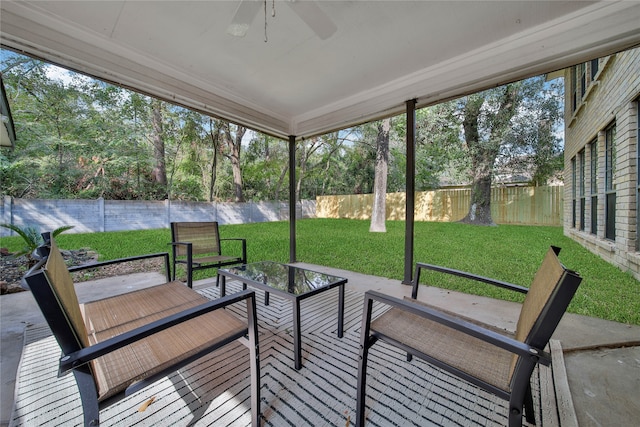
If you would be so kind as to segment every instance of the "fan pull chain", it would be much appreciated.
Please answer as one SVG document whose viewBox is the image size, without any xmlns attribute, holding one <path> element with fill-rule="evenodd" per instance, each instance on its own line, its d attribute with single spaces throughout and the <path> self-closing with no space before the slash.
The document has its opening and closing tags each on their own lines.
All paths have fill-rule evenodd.
<svg viewBox="0 0 640 427">
<path fill-rule="evenodd" d="M 264 0 L 264 17 L 265 15 L 264 22 L 264 42 L 266 43 L 268 42 L 267 29 L 267 6 L 268 0 Z M 276 16 L 275 4 L 275 0 L 272 0 L 271 16 L 274 17 Z"/>
</svg>

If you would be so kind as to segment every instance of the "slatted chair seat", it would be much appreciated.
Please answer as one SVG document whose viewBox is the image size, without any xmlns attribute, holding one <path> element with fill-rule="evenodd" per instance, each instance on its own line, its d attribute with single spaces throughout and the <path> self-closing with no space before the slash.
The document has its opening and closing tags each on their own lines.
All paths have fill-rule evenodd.
<svg viewBox="0 0 640 427">
<path fill-rule="evenodd" d="M 185 264 L 187 272 L 187 286 L 192 289 L 193 277 L 193 272 L 204 269 L 217 268 L 230 265 L 247 263 L 246 246 L 246 239 L 240 238 L 220 238 L 218 222 L 171 222 L 172 243 L 173 277 L 175 281 L 177 264 Z M 235 252 L 228 252 L 234 255 L 222 254 L 222 242 L 233 242 L 237 242 L 240 246 L 235 248 Z"/>
<path fill-rule="evenodd" d="M 412 298 L 402 300 L 372 290 L 365 293 L 362 325 L 357 398 L 357 425 L 363 426 L 365 421 L 366 376 L 368 355 L 371 347 L 380 339 L 407 352 L 409 361 L 414 355 L 504 399 L 509 401 L 509 427 L 522 426 L 523 406 L 528 422 L 535 423 L 531 393 L 530 378 L 536 363 L 550 364 L 550 357 L 544 350 L 582 279 L 574 272 L 565 269 L 556 257 L 561 249 L 553 247 L 548 251 L 529 288 L 434 265 L 417 263 Z M 526 294 L 515 333 L 511 334 L 473 319 L 452 314 L 416 301 L 421 270 L 431 270 L 501 287 Z M 372 321 L 373 302 L 388 305 L 389 309 Z"/>
<path fill-rule="evenodd" d="M 211 352 L 237 340 L 248 346 L 250 351 L 252 425 L 259 426 L 260 410 L 258 344 L 255 298 L 254 291 L 245 291 L 212 301 L 175 281 L 79 305 L 71 276 L 54 241 L 45 236 L 48 245 L 38 249 L 44 258 L 25 276 L 25 283 L 34 296 L 62 350 L 60 373 L 72 371 L 78 384 L 83 407 L 85 426 L 99 425 L 99 403 L 121 393 L 130 394 Z M 237 303 L 246 303 L 247 319 L 240 319 L 224 308 Z M 164 256 L 167 272 L 169 259 L 167 253 L 132 258 L 136 260 Z M 130 261 L 130 258 L 73 269 L 95 268 L 105 264 Z"/>
<path fill-rule="evenodd" d="M 422 353 L 430 355 L 437 355 L 438 360 L 454 368 L 470 374 L 505 391 L 509 390 L 509 370 L 512 357 L 512 353 L 480 339 L 404 310 L 392 308 L 388 311 L 371 323 L 371 330 L 378 334 L 394 338 L 404 345 L 409 346 Z"/>
<path fill-rule="evenodd" d="M 102 401 L 125 390 L 128 386 L 137 381 L 160 372 L 182 360 L 190 357 L 205 349 L 244 333 L 246 324 L 225 309 L 208 313 L 165 330 L 94 360 L 93 367 L 97 381 L 98 393 L 98 400 Z M 95 301 L 83 305 L 83 316 L 87 330 L 90 345 L 94 345 L 166 317 L 209 302 L 207 298 L 189 290 L 180 282 L 172 282 L 165 285 L 157 286 L 102 300 Z M 181 301 L 174 307 L 173 301 Z"/>
</svg>

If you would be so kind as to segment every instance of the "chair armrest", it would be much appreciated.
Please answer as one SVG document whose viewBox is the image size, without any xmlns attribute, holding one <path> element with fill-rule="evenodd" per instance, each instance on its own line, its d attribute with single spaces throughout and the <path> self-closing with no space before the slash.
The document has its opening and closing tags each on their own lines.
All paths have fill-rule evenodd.
<svg viewBox="0 0 640 427">
<path fill-rule="evenodd" d="M 60 373 L 64 373 L 89 362 L 92 360 L 114 351 L 168 328 L 205 314 L 228 306 L 246 299 L 250 299 L 252 307 L 255 307 L 255 291 L 251 290 L 246 290 L 241 292 L 235 293 L 198 306 L 191 308 L 124 333 L 96 344 L 63 356 L 60 360 Z"/>
<path fill-rule="evenodd" d="M 416 300 L 418 291 L 420 275 L 422 269 L 425 269 L 456 276 L 492 285 L 510 290 L 526 294 L 528 292 L 528 288 L 518 285 L 466 272 L 445 267 L 423 263 L 416 263 L 412 294 L 412 298 Z"/>
<path fill-rule="evenodd" d="M 169 245 L 171 245 L 172 249 L 172 256 L 174 261 L 174 265 L 175 267 L 176 253 L 176 247 L 179 246 L 185 246 L 187 250 L 188 258 L 191 259 L 192 250 L 193 244 L 190 242 L 170 242 Z M 191 261 L 188 262 L 191 263 Z"/>
<path fill-rule="evenodd" d="M 526 357 L 536 357 L 543 365 L 549 365 L 550 361 L 550 355 L 542 349 L 535 348 L 513 338 L 501 334 L 491 330 L 420 304 L 397 298 L 375 291 L 367 291 L 365 294 L 365 307 L 370 307 L 370 301 L 377 301 L 386 305 L 403 310 L 438 323 L 484 341 L 518 355 Z M 365 318 L 370 319 L 370 315 L 365 314 Z"/>
<path fill-rule="evenodd" d="M 190 242 L 170 242 L 169 245 L 174 246 L 180 245 L 185 246 L 189 246 L 193 244 Z"/>
<path fill-rule="evenodd" d="M 99 262 L 77 266 L 69 267 L 68 270 L 71 273 L 89 269 L 98 268 L 110 265 L 127 262 L 137 261 L 147 259 L 155 258 L 164 257 L 165 269 L 165 275 L 168 281 L 170 280 L 169 263 L 169 255 L 166 251 L 161 253 L 148 254 L 142 255 L 129 257 Z"/>
<path fill-rule="evenodd" d="M 191 258 L 190 254 L 192 253 L 192 249 L 193 245 L 191 242 L 171 242 L 168 244 L 172 246 L 172 253 L 174 261 L 175 261 L 176 253 L 176 247 L 179 246 L 184 246 L 186 247 L 189 258 Z"/>
<path fill-rule="evenodd" d="M 246 239 L 244 238 L 221 238 L 220 241 L 241 241 L 242 245 L 242 261 L 245 265 L 247 263 L 246 246 Z"/>
</svg>

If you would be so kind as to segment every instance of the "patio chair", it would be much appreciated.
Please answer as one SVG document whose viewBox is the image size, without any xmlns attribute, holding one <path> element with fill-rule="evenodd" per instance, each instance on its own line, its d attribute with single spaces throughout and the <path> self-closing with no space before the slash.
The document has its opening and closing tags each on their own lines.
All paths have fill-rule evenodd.
<svg viewBox="0 0 640 427">
<path fill-rule="evenodd" d="M 247 260 L 246 249 L 246 239 L 240 238 L 229 238 L 221 239 L 217 222 L 171 222 L 172 241 L 173 281 L 176 276 L 176 264 L 185 264 L 187 272 L 187 286 L 192 289 L 193 279 L 193 271 L 237 264 L 246 264 Z M 237 241 L 241 243 L 241 252 L 239 251 L 232 256 L 222 255 L 221 241 Z M 218 278 L 215 283 L 218 285 Z"/>
<path fill-rule="evenodd" d="M 537 363 L 550 365 L 550 356 L 544 349 L 582 280 L 577 274 L 564 268 L 557 258 L 560 248 L 551 247 L 547 253 L 529 289 L 516 285 L 439 266 L 417 263 L 413 287 L 412 298 L 397 299 L 375 291 L 365 292 L 357 391 L 357 426 L 364 426 L 365 419 L 366 377 L 368 354 L 372 347 L 379 339 L 407 352 L 408 360 L 414 355 L 509 402 L 508 425 L 513 427 L 522 425 L 523 405 L 528 423 L 535 423 L 530 378 Z M 421 271 L 425 269 L 486 283 L 526 294 L 514 336 L 470 318 L 466 318 L 434 308 L 416 301 Z M 391 306 L 388 310 L 373 321 L 372 314 L 373 301 Z"/>
<path fill-rule="evenodd" d="M 79 305 L 70 272 L 128 261 L 164 257 L 167 280 L 169 275 L 169 253 L 154 254 L 99 263 L 68 269 L 54 241 L 45 234 L 45 244 L 36 251 L 41 259 L 24 277 L 23 285 L 30 289 L 62 351 L 59 366 L 60 375 L 73 371 L 82 402 L 85 427 L 99 425 L 99 405 L 111 396 L 131 394 L 217 349 L 238 340 L 249 347 L 250 360 L 252 426 L 258 426 L 260 415 L 260 381 L 255 295 L 253 291 L 245 291 L 211 301 L 179 282 L 170 282 Z M 242 320 L 224 308 L 237 303 L 246 304 L 247 320 Z"/>
</svg>

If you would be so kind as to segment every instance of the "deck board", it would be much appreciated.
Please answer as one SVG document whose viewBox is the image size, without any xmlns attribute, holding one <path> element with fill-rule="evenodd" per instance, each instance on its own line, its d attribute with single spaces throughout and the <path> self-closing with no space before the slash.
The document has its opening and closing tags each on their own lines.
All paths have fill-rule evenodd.
<svg viewBox="0 0 640 427">
<path fill-rule="evenodd" d="M 297 372 L 293 367 L 293 348 L 291 303 L 271 294 L 269 307 L 263 304 L 264 292 L 256 291 L 260 334 L 261 390 L 263 426 L 354 426 L 358 351 L 363 294 L 347 289 L 345 293 L 345 333 L 342 339 L 337 338 L 337 289 L 302 301 L 302 346 L 303 368 Z M 207 426 L 211 425 L 250 426 L 248 350 L 238 342 L 195 362 L 127 398 L 109 402 L 101 411 L 101 425 Z M 367 397 L 368 426 L 501 426 L 506 424 L 507 403 L 418 359 L 408 363 L 404 354 L 381 342 L 370 351 Z M 57 366 L 60 350 L 47 327 L 43 325 L 28 326 L 25 335 L 25 344 L 16 387 L 16 401 L 9 426 L 29 426 L 82 425 L 82 408 L 73 375 L 57 378 Z M 538 425 L 545 425 L 540 416 L 541 397 L 539 377 L 537 369 L 533 379 Z M 218 288 L 212 287 L 198 291 L 209 298 L 218 297 Z M 153 397 L 154 401 L 145 412 L 137 412 L 140 405 Z M 229 293 L 240 289 L 240 283 L 229 281 Z M 549 393 L 548 387 L 542 387 L 542 393 Z"/>
</svg>

